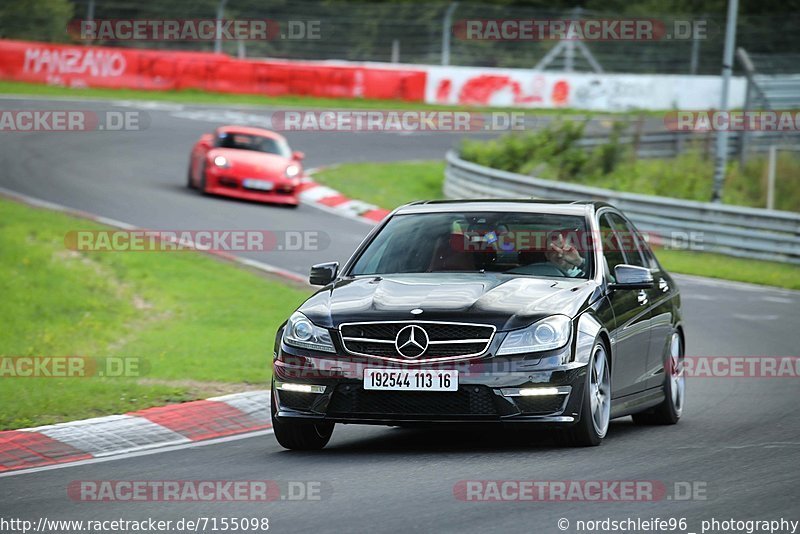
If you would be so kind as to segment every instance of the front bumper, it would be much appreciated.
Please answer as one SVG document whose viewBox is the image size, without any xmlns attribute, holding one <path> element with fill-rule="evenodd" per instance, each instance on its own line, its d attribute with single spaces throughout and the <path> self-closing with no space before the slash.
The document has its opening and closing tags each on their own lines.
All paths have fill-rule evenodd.
<svg viewBox="0 0 800 534">
<path fill-rule="evenodd" d="M 259 178 L 273 183 L 273 190 L 248 189 L 243 186 L 244 178 L 233 173 L 213 168 L 207 171 L 205 193 L 237 198 L 246 200 L 278 204 L 299 205 L 298 187 L 289 180 L 261 177 Z"/>
<path fill-rule="evenodd" d="M 209 194 L 231 197 L 246 200 L 276 204 L 282 204 L 295 206 L 299 205 L 299 199 L 295 192 L 285 193 L 280 193 L 258 192 L 250 190 L 216 186 L 210 186 L 206 188 L 205 192 Z"/>
<path fill-rule="evenodd" d="M 386 362 L 333 355 L 325 356 L 292 348 L 290 353 L 282 343 L 274 363 L 272 394 L 273 411 L 278 418 L 312 422 L 331 422 L 388 425 L 404 424 L 489 422 L 530 423 L 569 425 L 578 422 L 588 366 L 580 363 L 561 363 L 568 360 L 562 352 L 544 353 L 541 358 L 515 357 L 478 358 L 461 362 L 419 365 L 405 369 L 455 369 L 459 371 L 459 390 L 452 392 L 405 391 L 384 391 L 364 390 L 363 373 L 366 368 L 398 368 Z M 559 393 L 541 395 L 520 395 L 519 389 L 545 388 Z M 297 384 L 315 385 L 314 392 L 297 391 Z M 293 390 L 281 389 L 290 383 Z"/>
</svg>

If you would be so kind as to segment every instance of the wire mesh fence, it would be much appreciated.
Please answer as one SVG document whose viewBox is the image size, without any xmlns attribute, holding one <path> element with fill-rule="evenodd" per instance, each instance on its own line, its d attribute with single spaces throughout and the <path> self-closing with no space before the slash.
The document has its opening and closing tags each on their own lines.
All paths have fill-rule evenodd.
<svg viewBox="0 0 800 534">
<path fill-rule="evenodd" d="M 484 3 L 407 3 L 347 2 L 320 0 L 175 0 L 168 2 L 139 2 L 131 0 L 73 0 L 73 18 L 103 20 L 214 19 L 220 11 L 225 19 L 267 19 L 277 22 L 284 31 L 290 21 L 314 22 L 320 30 L 314 38 L 280 38 L 242 42 L 226 41 L 221 43 L 221 50 L 232 55 L 291 59 L 396 62 L 415 64 L 440 64 L 445 56 L 451 65 L 529 68 L 584 71 L 601 69 L 612 73 L 719 74 L 725 23 L 723 15 L 697 15 L 614 13 L 580 10 L 548 10 Z M 582 20 L 654 19 L 668 29 L 682 22 L 701 23 L 703 31 L 691 38 L 624 40 L 585 40 L 580 43 L 586 54 L 568 47 L 564 54 L 555 54 L 545 66 L 540 63 L 559 45 L 559 39 L 469 39 L 453 30 L 465 21 L 484 20 Z M 739 16 L 737 45 L 747 49 L 763 65 L 762 72 L 800 72 L 800 36 L 797 32 L 800 14 L 790 12 L 779 15 Z M 104 40 L 93 42 L 101 45 L 188 50 L 214 50 L 214 43 L 206 41 L 124 41 Z M 13 19 L 3 19 L 0 36 L 21 38 Z"/>
</svg>

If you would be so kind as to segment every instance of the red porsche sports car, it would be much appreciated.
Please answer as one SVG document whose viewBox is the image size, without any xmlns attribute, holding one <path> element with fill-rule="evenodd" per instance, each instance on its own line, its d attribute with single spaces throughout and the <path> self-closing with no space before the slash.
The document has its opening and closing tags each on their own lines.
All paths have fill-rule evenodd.
<svg viewBox="0 0 800 534">
<path fill-rule="evenodd" d="M 230 125 L 217 128 L 213 133 L 202 135 L 192 150 L 188 173 L 188 187 L 199 189 L 205 193 L 229 196 L 250 200 L 298 206 L 298 188 L 303 172 L 301 161 L 305 155 L 301 152 L 292 151 L 284 137 L 266 129 Z"/>
</svg>

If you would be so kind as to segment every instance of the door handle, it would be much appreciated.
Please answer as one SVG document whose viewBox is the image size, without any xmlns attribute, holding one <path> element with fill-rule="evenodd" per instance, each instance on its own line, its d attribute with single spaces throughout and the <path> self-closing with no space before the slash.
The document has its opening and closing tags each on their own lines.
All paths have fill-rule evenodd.
<svg viewBox="0 0 800 534">
<path fill-rule="evenodd" d="M 638 293 L 637 298 L 639 305 L 645 305 L 649 302 L 648 301 L 647 295 L 644 290 L 642 290 Z"/>
<path fill-rule="evenodd" d="M 660 288 L 662 292 L 666 292 L 669 291 L 669 286 L 665 279 L 661 278 L 663 279 L 660 279 L 658 284 L 659 290 Z"/>
</svg>

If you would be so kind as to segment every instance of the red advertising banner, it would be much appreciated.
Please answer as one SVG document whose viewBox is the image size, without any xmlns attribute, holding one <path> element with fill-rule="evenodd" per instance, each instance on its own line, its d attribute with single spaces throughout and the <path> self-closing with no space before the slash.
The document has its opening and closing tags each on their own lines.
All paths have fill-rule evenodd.
<svg viewBox="0 0 800 534">
<path fill-rule="evenodd" d="M 199 89 L 225 93 L 277 95 L 299 95 L 320 97 L 393 99 L 422 102 L 425 96 L 426 72 L 421 69 L 393 69 L 355 65 L 332 65 L 326 63 L 244 59 L 232 58 L 226 55 L 201 52 L 181 52 L 119 48 L 59 45 L 46 43 L 0 40 L 0 79 L 78 87 L 94 87 L 161 90 Z"/>
</svg>

